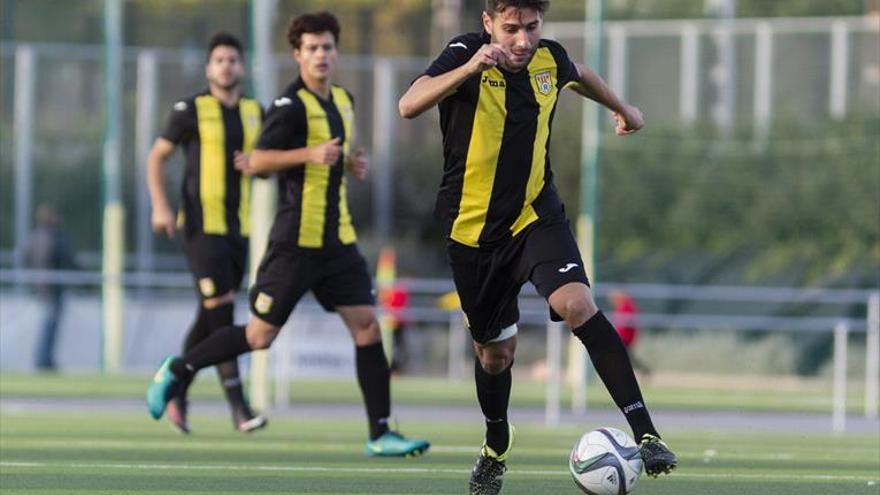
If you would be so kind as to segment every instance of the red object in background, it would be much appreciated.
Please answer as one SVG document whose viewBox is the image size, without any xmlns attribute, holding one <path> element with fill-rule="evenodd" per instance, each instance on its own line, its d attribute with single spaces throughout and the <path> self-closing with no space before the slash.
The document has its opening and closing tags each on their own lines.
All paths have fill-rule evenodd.
<svg viewBox="0 0 880 495">
<path fill-rule="evenodd" d="M 403 313 L 408 304 L 409 293 L 406 287 L 401 284 L 397 284 L 382 292 L 381 301 L 383 306 L 387 313 L 392 319 L 394 328 L 398 328 L 404 325 Z"/>
<path fill-rule="evenodd" d="M 635 342 L 638 336 L 637 317 L 638 319 L 638 308 L 632 297 L 621 291 L 614 291 L 610 297 L 613 307 L 613 311 L 612 322 L 617 330 L 625 346 L 628 347 Z"/>
</svg>

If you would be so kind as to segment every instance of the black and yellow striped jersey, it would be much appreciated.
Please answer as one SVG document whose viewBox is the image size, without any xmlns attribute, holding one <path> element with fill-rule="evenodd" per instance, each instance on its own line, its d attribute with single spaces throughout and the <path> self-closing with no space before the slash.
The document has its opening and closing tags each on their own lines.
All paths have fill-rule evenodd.
<svg viewBox="0 0 880 495">
<path fill-rule="evenodd" d="M 341 138 L 343 150 L 338 162 L 332 166 L 316 163 L 306 163 L 279 173 L 279 206 L 270 235 L 272 241 L 308 249 L 330 249 L 355 243 L 356 237 L 347 201 L 344 159 L 348 156 L 354 130 L 353 98 L 344 88 L 333 85 L 328 101 L 309 91 L 300 77 L 291 85 L 270 105 L 264 127 L 257 144 L 257 149 L 286 150 L 314 146 L 337 137 Z"/>
<path fill-rule="evenodd" d="M 190 98 L 176 102 L 161 137 L 178 145 L 182 144 L 186 158 L 185 174 L 182 189 L 182 202 L 178 219 L 186 235 L 201 233 L 218 235 L 249 236 L 249 226 L 250 180 L 234 168 L 234 151 L 249 153 L 255 144 L 261 128 L 263 113 L 258 101 L 242 97 L 235 107 L 226 107 L 207 90 Z"/>
<path fill-rule="evenodd" d="M 509 239 L 540 218 L 562 214 L 562 204 L 553 184 L 549 155 L 550 132 L 559 92 L 563 87 L 579 79 L 577 69 L 560 44 L 549 40 L 540 40 L 540 44 L 527 68 L 515 73 L 496 67 L 469 78 L 439 104 L 445 163 L 442 182 L 437 202 L 437 213 L 445 223 L 449 238 L 464 245 L 475 247 L 496 245 Z M 482 45 L 490 42 L 488 34 L 471 33 L 454 38 L 423 74 L 434 77 L 450 71 L 468 62 Z"/>
</svg>

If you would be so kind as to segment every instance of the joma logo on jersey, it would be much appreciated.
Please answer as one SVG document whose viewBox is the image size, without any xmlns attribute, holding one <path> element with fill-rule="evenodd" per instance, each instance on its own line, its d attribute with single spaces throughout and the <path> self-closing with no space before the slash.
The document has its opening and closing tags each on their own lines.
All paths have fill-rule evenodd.
<svg viewBox="0 0 880 495">
<path fill-rule="evenodd" d="M 488 85 L 493 88 L 506 88 L 506 83 L 502 80 L 498 80 L 490 79 L 488 75 L 484 75 L 481 82 Z"/>
<path fill-rule="evenodd" d="M 545 71 L 534 75 L 536 81 L 538 90 L 543 94 L 549 94 L 552 89 L 552 77 L 550 71 Z"/>
</svg>

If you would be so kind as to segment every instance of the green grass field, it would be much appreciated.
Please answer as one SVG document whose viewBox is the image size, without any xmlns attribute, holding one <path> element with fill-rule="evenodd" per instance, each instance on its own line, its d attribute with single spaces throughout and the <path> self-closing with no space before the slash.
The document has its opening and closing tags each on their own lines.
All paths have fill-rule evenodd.
<svg viewBox="0 0 880 495">
<path fill-rule="evenodd" d="M 153 422 L 145 413 L 121 413 L 17 412 L 6 410 L 0 416 L 0 493 L 9 494 L 135 493 L 140 494 L 255 494 L 278 493 L 349 494 L 463 494 L 481 434 L 476 425 L 407 423 L 406 433 L 429 435 L 434 444 L 429 455 L 418 459 L 375 459 L 362 456 L 364 425 L 361 420 L 325 422 L 314 420 L 274 419 L 268 429 L 246 437 L 232 431 L 225 415 L 193 417 L 194 435 L 186 437 L 173 433 L 166 424 Z M 785 495 L 877 494 L 880 489 L 880 449 L 876 438 L 721 433 L 690 431 L 669 431 L 666 438 L 682 458 L 679 471 L 658 481 L 643 477 L 638 494 Z M 578 494 L 567 472 L 567 454 L 581 431 L 568 426 L 553 430 L 520 424 L 518 442 L 505 483 L 504 494 Z"/>
</svg>

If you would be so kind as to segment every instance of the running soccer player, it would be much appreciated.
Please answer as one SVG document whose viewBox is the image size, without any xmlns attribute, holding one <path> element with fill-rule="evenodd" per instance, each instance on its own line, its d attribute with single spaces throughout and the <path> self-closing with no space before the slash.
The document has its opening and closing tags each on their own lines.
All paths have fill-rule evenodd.
<svg viewBox="0 0 880 495">
<path fill-rule="evenodd" d="M 613 111 L 619 135 L 636 132 L 644 125 L 640 110 L 620 100 L 595 73 L 569 59 L 561 44 L 540 37 L 547 0 L 487 0 L 482 18 L 484 32 L 457 36 L 399 100 L 400 115 L 411 119 L 438 104 L 446 161 L 437 203 L 438 214 L 445 220 L 449 262 L 477 353 L 475 376 L 478 399 L 486 420 L 486 438 L 470 478 L 470 494 L 498 494 L 515 436 L 507 415 L 519 313 L 516 300 L 522 284 L 530 280 L 548 301 L 553 319 L 564 320 L 583 343 L 600 377 L 632 428 L 649 476 L 672 470 L 678 462 L 653 425 L 625 350 L 615 329 L 594 302 L 583 263 L 553 182 L 548 150 L 552 119 L 560 90 L 568 87 Z"/>
<path fill-rule="evenodd" d="M 390 371 L 383 349 L 375 310 L 372 282 L 365 260 L 356 246 L 356 236 L 346 198 L 346 169 L 361 180 L 366 174 L 369 161 L 362 150 L 350 151 L 354 135 L 354 106 L 352 96 L 343 88 L 331 83 L 336 66 L 340 29 L 337 19 L 327 11 L 302 15 L 291 20 L 287 35 L 301 74 L 273 103 L 249 165 L 249 173 L 279 173 L 281 192 L 278 211 L 271 231 L 269 243 L 250 294 L 252 317 L 246 327 L 230 326 L 220 330 L 179 358 L 166 358 L 148 391 L 148 406 L 153 417 L 161 417 L 167 402 L 175 397 L 179 386 L 198 370 L 252 350 L 269 348 L 303 294 L 310 290 L 325 309 L 339 314 L 354 339 L 357 376 L 366 406 L 369 430 L 365 453 L 372 456 L 412 456 L 424 453 L 430 447 L 427 441 L 408 439 L 389 428 L 390 406 Z"/>
<path fill-rule="evenodd" d="M 242 174 L 261 127 L 262 109 L 257 101 L 242 96 L 241 84 L 245 74 L 242 45 L 235 36 L 220 31 L 209 40 L 205 70 L 208 88 L 196 95 L 175 103 L 164 131 L 154 144 L 148 158 L 148 184 L 151 197 L 153 230 L 173 238 L 178 225 L 182 230 L 184 250 L 200 299 L 197 315 L 182 348 L 186 353 L 216 330 L 233 324 L 235 291 L 239 288 L 244 274 L 248 243 L 250 178 Z M 233 358 L 217 364 L 216 368 L 232 413 L 234 427 L 240 432 L 250 432 L 266 425 L 266 419 L 252 412 L 243 393 L 237 360 Z M 178 146 L 182 144 L 186 158 L 181 205 L 177 219 L 171 209 L 164 186 L 164 171 L 166 163 Z M 187 389 L 193 377 L 189 377 L 182 384 L 177 395 L 168 407 L 168 417 L 174 427 L 182 433 L 189 433 L 187 418 Z"/>
</svg>

